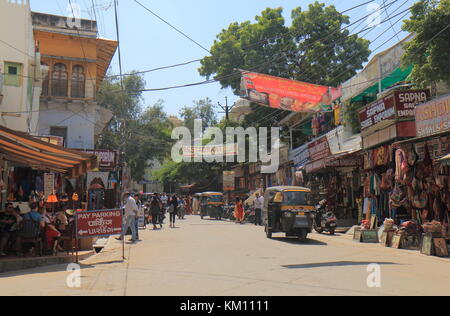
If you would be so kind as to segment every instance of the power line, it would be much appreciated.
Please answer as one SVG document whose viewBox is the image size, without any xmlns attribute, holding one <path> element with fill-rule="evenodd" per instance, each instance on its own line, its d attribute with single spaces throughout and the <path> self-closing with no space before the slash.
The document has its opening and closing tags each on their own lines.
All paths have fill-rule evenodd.
<svg viewBox="0 0 450 316">
<path fill-rule="evenodd" d="M 176 31 L 182 35 L 201 48 L 207 52 L 211 54 L 211 52 L 205 47 L 196 41 L 179 29 L 177 28 L 167 21 L 151 10 L 140 2 L 136 0 L 134 0 L 134 1 L 147 11 L 169 26 Z"/>
</svg>

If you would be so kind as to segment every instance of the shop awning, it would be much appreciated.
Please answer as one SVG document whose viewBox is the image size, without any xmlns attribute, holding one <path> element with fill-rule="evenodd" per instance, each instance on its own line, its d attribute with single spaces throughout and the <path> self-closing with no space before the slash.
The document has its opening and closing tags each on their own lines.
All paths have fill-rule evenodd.
<svg viewBox="0 0 450 316">
<path fill-rule="evenodd" d="M 410 66 L 406 68 L 398 68 L 392 73 L 381 81 L 382 91 L 384 91 L 394 85 L 407 79 L 407 78 L 411 73 L 413 69 L 413 66 Z M 377 82 L 368 88 L 358 95 L 352 98 L 351 102 L 355 102 L 362 101 L 366 98 L 371 96 L 375 100 L 379 91 L 379 83 Z"/>
<path fill-rule="evenodd" d="M 40 140 L 22 132 L 16 131 L 0 126 L 0 154 L 6 160 L 21 165 L 41 170 L 61 173 L 71 177 L 75 178 L 97 167 L 97 156 L 51 144 Z"/>
</svg>

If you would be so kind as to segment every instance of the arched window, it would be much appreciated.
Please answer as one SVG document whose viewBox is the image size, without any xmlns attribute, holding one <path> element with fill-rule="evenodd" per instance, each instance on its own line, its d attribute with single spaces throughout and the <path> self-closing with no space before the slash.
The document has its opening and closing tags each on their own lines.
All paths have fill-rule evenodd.
<svg viewBox="0 0 450 316">
<path fill-rule="evenodd" d="M 67 68 L 64 64 L 60 63 L 54 65 L 52 73 L 52 85 L 51 83 L 52 91 L 52 96 L 61 97 L 67 97 L 68 95 L 68 75 Z"/>
<path fill-rule="evenodd" d="M 42 83 L 42 91 L 41 95 L 46 97 L 49 96 L 49 68 L 48 64 L 43 62 L 42 64 L 41 62 Z"/>
<path fill-rule="evenodd" d="M 74 98 L 84 98 L 85 96 L 85 78 L 84 69 L 83 67 L 79 65 L 75 65 L 72 70 L 71 85 L 71 96 Z"/>
</svg>

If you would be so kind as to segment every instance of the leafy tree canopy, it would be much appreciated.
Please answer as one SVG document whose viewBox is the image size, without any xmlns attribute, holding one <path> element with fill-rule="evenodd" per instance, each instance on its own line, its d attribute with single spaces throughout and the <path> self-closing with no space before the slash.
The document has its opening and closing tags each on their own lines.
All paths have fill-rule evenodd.
<svg viewBox="0 0 450 316">
<path fill-rule="evenodd" d="M 411 18 L 404 23 L 403 30 L 416 34 L 415 38 L 410 42 L 406 44 L 406 52 L 403 59 L 403 63 L 407 65 L 413 64 L 414 66 L 410 79 L 420 87 L 426 87 L 434 82 L 443 81 L 450 82 L 450 73 L 448 63 L 450 59 L 450 0 L 422 0 L 415 4 L 411 10 L 412 14 Z"/>
<path fill-rule="evenodd" d="M 335 7 L 316 2 L 309 5 L 308 10 L 304 12 L 300 6 L 292 11 L 292 26 L 286 26 L 282 8 L 272 9 L 268 8 L 255 18 L 255 22 L 232 23 L 218 35 L 216 40 L 211 49 L 212 55 L 202 59 L 199 73 L 203 76 L 221 78 L 220 82 L 223 88 L 231 87 L 239 95 L 240 75 L 229 76 L 239 69 L 248 70 L 285 78 L 325 85 L 336 86 L 355 75 L 357 70 L 362 68 L 363 63 L 367 61 L 370 55 L 369 42 L 355 35 L 350 35 L 348 30 L 340 30 L 349 24 L 349 17 L 338 12 Z"/>
</svg>

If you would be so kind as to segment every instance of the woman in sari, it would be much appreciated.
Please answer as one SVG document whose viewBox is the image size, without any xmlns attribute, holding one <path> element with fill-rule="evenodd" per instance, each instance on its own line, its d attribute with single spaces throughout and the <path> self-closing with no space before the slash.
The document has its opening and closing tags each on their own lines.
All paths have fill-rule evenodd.
<svg viewBox="0 0 450 316">
<path fill-rule="evenodd" d="M 235 212 L 236 224 L 241 223 L 239 224 L 243 224 L 245 215 L 243 204 L 241 199 L 237 197 L 236 201 Z"/>
</svg>

